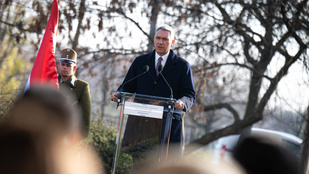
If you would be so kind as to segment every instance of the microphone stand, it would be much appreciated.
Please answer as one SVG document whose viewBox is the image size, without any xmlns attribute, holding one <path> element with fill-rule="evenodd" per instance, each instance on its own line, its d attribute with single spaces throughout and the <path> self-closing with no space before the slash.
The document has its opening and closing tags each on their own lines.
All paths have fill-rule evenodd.
<svg viewBox="0 0 309 174">
<path fill-rule="evenodd" d="M 175 118 L 172 113 L 171 110 L 172 110 L 172 106 L 174 106 L 175 102 L 175 100 L 173 98 L 173 91 L 171 87 L 165 78 L 162 73 L 163 67 L 162 65 L 159 65 L 158 69 L 159 73 L 164 80 L 167 85 L 169 88 L 171 93 L 170 98 L 171 102 L 169 102 L 168 107 L 168 114 L 170 114 L 173 120 L 174 118 L 175 120 Z M 174 111 L 174 108 L 173 109 Z"/>
<path fill-rule="evenodd" d="M 149 66 L 147 65 L 146 64 L 143 68 L 143 73 L 140 74 L 134 77 L 122 84 L 119 91 L 120 93 L 123 92 L 123 87 L 130 82 L 136 79 L 144 74 L 149 71 Z M 120 103 L 122 103 L 122 95 L 121 97 L 118 93 L 117 95 L 117 99 L 118 97 L 116 109 L 119 107 Z"/>
</svg>

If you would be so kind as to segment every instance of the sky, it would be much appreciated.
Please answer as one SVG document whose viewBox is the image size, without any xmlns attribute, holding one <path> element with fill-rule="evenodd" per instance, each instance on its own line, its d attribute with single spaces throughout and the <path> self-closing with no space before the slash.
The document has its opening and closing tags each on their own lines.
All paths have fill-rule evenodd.
<svg viewBox="0 0 309 174">
<path fill-rule="evenodd" d="M 297 111 L 298 107 L 301 111 L 306 111 L 307 106 L 308 108 L 309 100 L 309 93 L 308 84 L 304 83 L 308 80 L 308 75 L 305 71 L 301 62 L 297 62 L 292 65 L 292 66 L 288 73 L 279 83 L 278 89 L 278 93 L 282 100 L 280 100 L 278 104 L 282 106 L 286 109 L 291 111 L 295 111 L 295 108 Z"/>
</svg>

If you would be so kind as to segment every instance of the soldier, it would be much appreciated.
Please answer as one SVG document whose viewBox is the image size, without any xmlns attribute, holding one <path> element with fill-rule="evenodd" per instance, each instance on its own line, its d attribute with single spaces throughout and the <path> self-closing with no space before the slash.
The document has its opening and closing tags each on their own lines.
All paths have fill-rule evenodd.
<svg viewBox="0 0 309 174">
<path fill-rule="evenodd" d="M 75 74 L 77 68 L 76 63 L 77 65 L 77 53 L 72 49 L 68 48 L 61 50 L 61 56 L 59 60 L 60 62 L 58 65 L 58 69 L 59 73 L 58 75 L 59 85 L 60 91 L 61 91 L 67 94 L 74 97 L 72 100 L 73 101 L 72 105 L 77 104 L 80 106 L 82 113 L 82 132 L 85 138 L 86 136 L 87 138 L 89 131 L 90 127 L 91 111 L 91 103 L 89 85 L 88 83 L 82 80 L 76 78 L 74 74 Z"/>
</svg>

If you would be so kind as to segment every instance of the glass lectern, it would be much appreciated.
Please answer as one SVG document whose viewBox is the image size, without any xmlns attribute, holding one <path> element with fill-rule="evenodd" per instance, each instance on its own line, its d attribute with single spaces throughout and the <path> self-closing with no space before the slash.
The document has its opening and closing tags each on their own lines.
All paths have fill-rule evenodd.
<svg viewBox="0 0 309 174">
<path fill-rule="evenodd" d="M 175 99 L 153 96 L 129 93 L 125 92 L 112 92 L 117 94 L 119 99 L 117 103 L 117 107 L 120 106 L 118 128 L 116 140 L 116 148 L 114 153 L 113 168 L 112 174 L 118 174 L 125 167 L 129 168 L 129 174 L 143 166 L 144 161 L 150 160 L 159 164 L 163 162 L 167 159 L 169 142 L 170 132 L 174 109 Z"/>
</svg>

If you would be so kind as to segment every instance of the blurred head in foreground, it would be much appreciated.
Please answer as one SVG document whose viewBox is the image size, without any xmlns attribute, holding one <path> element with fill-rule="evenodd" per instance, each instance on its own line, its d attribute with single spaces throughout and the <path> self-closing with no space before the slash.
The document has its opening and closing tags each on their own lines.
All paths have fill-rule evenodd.
<svg viewBox="0 0 309 174">
<path fill-rule="evenodd" d="M 29 131 L 6 127 L 0 127 L 0 168 L 1 174 L 86 174 L 104 174 L 103 166 L 95 151 L 90 147 L 79 147 L 65 146 L 55 143 L 49 144 L 42 142 L 41 135 L 35 134 Z"/>
<path fill-rule="evenodd" d="M 19 98 L 14 104 L 9 115 L 8 124 L 14 127 L 36 133 L 44 134 L 45 138 L 53 141 L 53 138 L 58 138 L 62 140 L 67 143 L 72 141 L 77 142 L 80 140 L 80 134 L 79 130 L 80 122 L 80 115 L 79 111 L 77 107 L 71 105 L 69 99 L 59 91 L 57 89 L 45 86 L 43 87 L 38 86 L 34 86 L 27 90 L 22 97 Z"/>
<path fill-rule="evenodd" d="M 4 174 L 10 173 L 35 174 L 61 174 L 104 173 L 101 167 L 100 161 L 94 150 L 89 146 L 82 146 L 81 141 L 81 134 L 79 130 L 80 117 L 77 108 L 71 105 L 68 98 L 56 89 L 45 87 L 31 87 L 24 95 L 15 102 L 9 114 L 7 122 L 0 129 L 0 171 Z"/>
<path fill-rule="evenodd" d="M 40 158 L 40 151 L 37 147 L 35 139 L 32 137 L 31 133 L 25 131 L 17 130 L 11 130 L 1 127 L 0 130 L 0 169 L 1 173 L 5 174 L 14 173 L 18 174 L 21 173 L 28 174 L 32 173 L 34 174 L 45 173 L 43 167 L 44 163 L 44 159 Z"/>
<path fill-rule="evenodd" d="M 246 170 L 248 174 L 274 174 L 278 173 L 283 174 L 298 174 L 298 160 L 297 156 L 285 148 L 268 138 L 270 137 L 248 137 L 242 140 L 235 148 L 233 156 L 240 165 Z"/>
<path fill-rule="evenodd" d="M 159 163 L 151 162 L 147 165 L 140 171 L 139 170 L 138 174 L 245 174 L 242 169 L 238 164 L 233 162 L 234 161 L 214 161 L 212 157 L 205 154 L 191 155 L 176 159 L 172 157 L 173 155 L 169 154 L 169 160 L 166 162 L 161 161 L 160 165 Z"/>
</svg>

